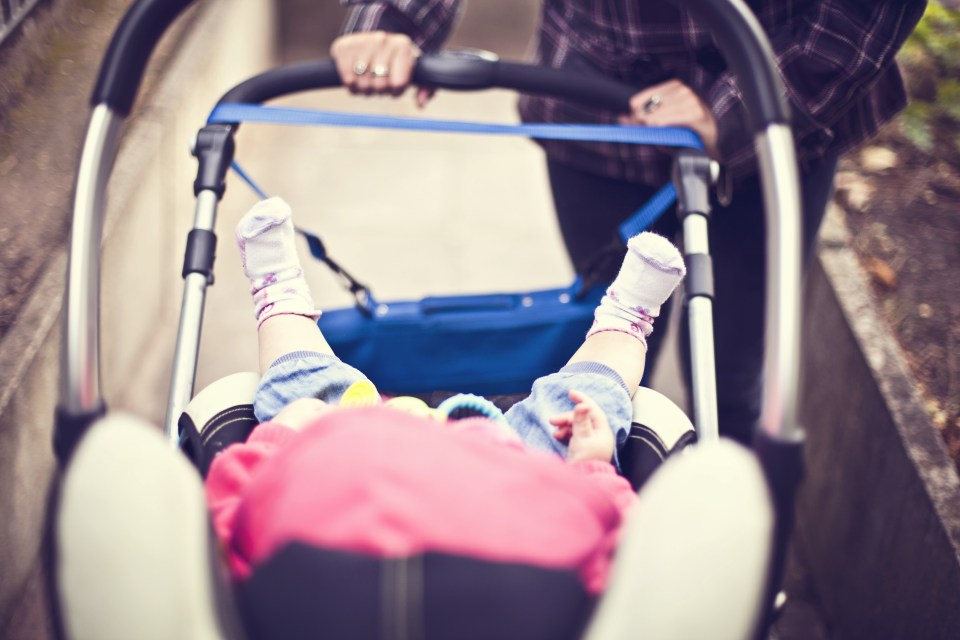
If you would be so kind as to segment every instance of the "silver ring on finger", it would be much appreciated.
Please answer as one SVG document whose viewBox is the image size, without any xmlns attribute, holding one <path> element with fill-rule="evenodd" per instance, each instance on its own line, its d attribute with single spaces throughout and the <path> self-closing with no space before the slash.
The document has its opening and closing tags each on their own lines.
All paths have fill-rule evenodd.
<svg viewBox="0 0 960 640">
<path fill-rule="evenodd" d="M 384 64 L 375 64 L 371 69 L 371 75 L 375 78 L 382 78 L 388 76 L 390 70 L 388 65 Z"/>
<path fill-rule="evenodd" d="M 646 114 L 651 113 L 657 109 L 662 105 L 663 100 L 659 94 L 654 94 L 643 104 L 642 111 Z"/>
<path fill-rule="evenodd" d="M 364 75 L 367 72 L 369 64 L 365 61 L 357 61 L 353 67 L 353 71 L 355 75 L 360 76 Z"/>
</svg>

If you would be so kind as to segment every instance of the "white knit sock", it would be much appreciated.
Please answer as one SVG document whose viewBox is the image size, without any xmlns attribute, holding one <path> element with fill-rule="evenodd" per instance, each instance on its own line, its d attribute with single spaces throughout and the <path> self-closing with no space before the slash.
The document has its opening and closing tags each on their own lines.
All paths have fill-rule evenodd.
<svg viewBox="0 0 960 640">
<path fill-rule="evenodd" d="M 292 314 L 317 319 L 321 313 L 315 309 L 310 291 L 304 279 L 295 243 L 295 234 L 289 205 L 280 198 L 274 197 L 258 203 L 241 219 L 236 228 L 236 239 L 240 251 L 244 274 L 250 279 L 258 328 L 267 318 L 277 315 Z"/>
<path fill-rule="evenodd" d="M 659 316 L 661 306 L 666 302 L 685 274 L 684 262 L 677 248 L 664 237 L 650 232 L 644 232 L 630 239 L 627 246 L 627 252 L 620 272 L 606 292 L 595 312 L 595 321 L 587 336 L 606 331 L 618 331 L 630 334 L 643 341 L 652 333 L 654 319 Z"/>
</svg>

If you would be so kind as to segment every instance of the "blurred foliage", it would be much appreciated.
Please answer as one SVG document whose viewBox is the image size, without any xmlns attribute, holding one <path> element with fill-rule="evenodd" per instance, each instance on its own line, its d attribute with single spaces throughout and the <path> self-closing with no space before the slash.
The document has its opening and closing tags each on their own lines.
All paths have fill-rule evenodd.
<svg viewBox="0 0 960 640">
<path fill-rule="evenodd" d="M 954 151 L 960 151 L 960 9 L 948 8 L 936 0 L 931 0 L 922 19 L 901 50 L 898 57 L 907 80 L 912 102 L 900 117 L 901 129 L 905 137 L 920 150 L 931 154 L 939 141 L 952 143 Z"/>
</svg>

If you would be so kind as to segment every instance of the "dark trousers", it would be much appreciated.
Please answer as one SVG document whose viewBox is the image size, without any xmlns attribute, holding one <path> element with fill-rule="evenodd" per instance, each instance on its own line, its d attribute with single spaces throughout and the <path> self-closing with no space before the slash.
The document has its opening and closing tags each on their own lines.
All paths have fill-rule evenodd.
<svg viewBox="0 0 960 640">
<path fill-rule="evenodd" d="M 762 398 L 762 381 L 765 263 L 765 229 L 762 192 L 758 178 L 752 178 L 737 186 L 729 206 L 722 206 L 713 198 L 713 215 L 710 220 L 709 239 L 715 278 L 714 325 L 719 427 L 722 434 L 748 444 L 759 421 Z M 594 275 L 602 281 L 610 281 L 615 276 L 623 258 L 623 245 L 614 241 L 617 226 L 645 202 L 657 189 L 595 175 L 548 160 L 548 169 L 559 225 L 574 268 L 580 275 Z M 837 160 L 830 160 L 800 175 L 803 200 L 803 255 L 809 260 L 818 229 L 832 192 Z M 659 328 L 650 338 L 648 360 L 651 371 L 656 362 L 671 309 L 668 303 L 657 321 Z M 680 223 L 674 211 L 667 211 L 651 229 L 679 242 Z M 689 337 L 685 311 L 680 323 L 682 330 L 680 340 L 684 377 L 689 388 Z"/>
</svg>

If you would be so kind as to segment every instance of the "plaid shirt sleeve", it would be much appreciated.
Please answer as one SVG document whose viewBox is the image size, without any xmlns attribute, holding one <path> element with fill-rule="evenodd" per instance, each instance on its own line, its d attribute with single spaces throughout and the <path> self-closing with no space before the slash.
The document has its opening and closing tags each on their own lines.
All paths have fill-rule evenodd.
<svg viewBox="0 0 960 640">
<path fill-rule="evenodd" d="M 800 160 L 822 156 L 833 140 L 835 133 L 832 128 L 862 96 L 887 74 L 896 73 L 894 57 L 923 14 L 927 0 L 826 0 L 811 4 L 811 9 L 769 34 L 793 112 L 793 123 Z M 754 151 L 743 98 L 733 76 L 725 71 L 709 89 L 706 97 L 717 123 L 720 155 L 735 176 L 753 167 Z M 899 95 L 874 116 L 888 118 L 904 106 L 905 96 Z M 878 128 L 882 121 L 868 123 Z"/>
<path fill-rule="evenodd" d="M 378 30 L 407 34 L 423 51 L 435 51 L 439 49 L 450 34 L 460 11 L 460 0 L 341 0 L 341 3 L 349 7 L 342 30 L 343 33 Z"/>
</svg>

